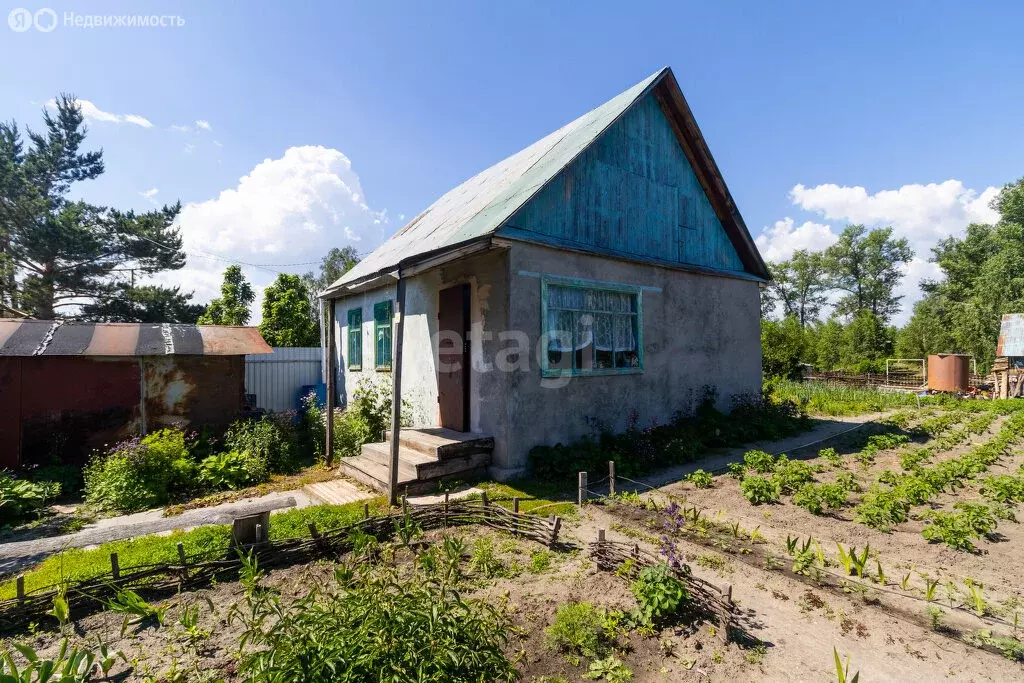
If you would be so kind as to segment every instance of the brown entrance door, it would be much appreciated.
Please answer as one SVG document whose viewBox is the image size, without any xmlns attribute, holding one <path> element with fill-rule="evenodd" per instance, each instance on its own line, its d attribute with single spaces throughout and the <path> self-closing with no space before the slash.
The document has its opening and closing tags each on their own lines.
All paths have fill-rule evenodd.
<svg viewBox="0 0 1024 683">
<path fill-rule="evenodd" d="M 459 431 L 469 431 L 470 352 L 469 337 L 470 287 L 468 283 L 441 290 L 439 295 L 438 334 L 439 365 L 438 374 L 438 397 L 441 426 Z"/>
</svg>

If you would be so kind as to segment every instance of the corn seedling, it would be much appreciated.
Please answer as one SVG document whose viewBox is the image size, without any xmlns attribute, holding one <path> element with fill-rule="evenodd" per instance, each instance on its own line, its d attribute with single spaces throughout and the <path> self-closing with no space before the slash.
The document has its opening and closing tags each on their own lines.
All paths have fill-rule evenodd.
<svg viewBox="0 0 1024 683">
<path fill-rule="evenodd" d="M 860 555 L 856 553 L 855 548 L 851 546 L 850 551 L 850 556 L 855 574 L 859 578 L 863 578 L 864 571 L 868 557 L 869 550 L 869 546 L 867 544 Z"/>
<path fill-rule="evenodd" d="M 823 550 L 816 540 L 814 540 L 813 543 L 815 549 L 815 553 L 819 564 L 823 567 L 827 567 L 828 563 L 823 551 Z"/>
<path fill-rule="evenodd" d="M 930 578 L 925 575 L 921 575 L 925 580 L 926 587 L 925 588 L 925 597 L 926 601 L 931 602 L 935 599 L 935 593 L 939 580 Z"/>
<path fill-rule="evenodd" d="M 886 578 L 880 561 L 876 557 L 877 577 L 877 582 L 882 586 L 886 585 Z"/>
<path fill-rule="evenodd" d="M 838 554 L 840 562 L 844 568 L 846 577 L 851 575 L 853 565 L 852 560 L 853 548 L 851 548 L 849 554 L 838 542 L 837 544 Z"/>
<path fill-rule="evenodd" d="M 859 672 L 855 673 L 852 678 L 849 675 L 849 668 L 850 664 L 849 659 L 849 655 L 846 656 L 845 665 L 841 659 L 836 648 L 834 646 L 834 658 L 838 683 L 859 683 Z"/>
<path fill-rule="evenodd" d="M 51 610 L 47 611 L 46 614 L 54 617 L 58 622 L 62 633 L 70 620 L 70 611 L 69 604 L 66 598 L 67 584 L 63 583 L 58 588 L 53 600 Z"/>
<path fill-rule="evenodd" d="M 965 579 L 965 584 L 969 589 L 975 609 L 976 614 L 980 617 L 984 615 L 986 604 L 982 595 L 982 590 L 983 586 L 979 583 L 974 582 L 971 578 Z"/>
<path fill-rule="evenodd" d="M 909 590 L 910 581 L 913 571 L 913 566 L 911 566 L 910 570 L 904 575 L 901 581 L 900 586 L 902 590 L 907 591 Z"/>
<path fill-rule="evenodd" d="M 156 607 L 152 606 L 136 593 L 129 589 L 120 589 L 113 599 L 105 603 L 106 608 L 111 612 L 125 614 L 122 625 L 121 634 L 123 636 L 129 625 L 138 625 L 150 621 L 155 621 L 159 626 L 163 626 L 165 616 L 168 606 Z"/>
<path fill-rule="evenodd" d="M 799 537 L 795 538 L 791 537 L 787 534 L 786 545 L 788 554 L 792 556 L 796 554 L 796 547 Z"/>
<path fill-rule="evenodd" d="M 26 644 L 12 643 L 13 647 L 27 660 L 27 665 L 20 670 L 9 650 L 0 656 L 0 680 L 16 683 L 45 683 L 49 681 L 64 683 L 84 683 L 90 680 L 97 656 L 88 649 L 75 646 L 69 647 L 69 640 L 65 637 L 61 642 L 57 655 L 54 659 L 41 659 L 33 647 Z"/>
</svg>

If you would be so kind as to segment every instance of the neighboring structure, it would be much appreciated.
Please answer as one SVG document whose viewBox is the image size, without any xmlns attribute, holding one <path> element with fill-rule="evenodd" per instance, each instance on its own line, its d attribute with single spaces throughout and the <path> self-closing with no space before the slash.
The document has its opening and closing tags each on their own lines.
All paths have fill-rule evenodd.
<svg viewBox="0 0 1024 683">
<path fill-rule="evenodd" d="M 401 397 L 412 405 L 412 425 L 434 429 L 402 431 L 398 483 L 424 479 L 425 470 L 453 475 L 481 469 L 480 452 L 493 444 L 491 474 L 502 479 L 524 473 L 531 447 L 574 440 L 602 426 L 615 430 L 669 420 L 678 412 L 692 412 L 710 388 L 724 410 L 737 395 L 758 395 L 761 385 L 759 286 L 770 277 L 670 69 L 666 68 L 550 135 L 451 190 L 321 294 L 336 322 L 333 330 L 337 396 L 343 405 L 362 380 L 391 374 L 402 354 Z M 344 469 L 370 483 L 386 484 L 388 447 L 371 444 Z M 465 449 L 458 462 L 446 449 Z"/>
<path fill-rule="evenodd" d="M 997 344 L 996 355 L 993 371 L 996 378 L 994 396 L 998 398 L 1007 398 L 1011 397 L 1024 398 L 1024 314 L 1007 314 L 1002 317 L 1000 333 Z"/>
<path fill-rule="evenodd" d="M 322 384 L 322 347 L 274 347 L 271 354 L 262 353 L 245 357 L 245 381 L 246 393 L 255 397 L 255 408 L 267 411 L 283 411 L 299 409 L 301 388 Z"/>
<path fill-rule="evenodd" d="M 155 324 L 106 324 L 0 319 L 0 467 L 40 463 L 54 455 L 70 462 L 81 462 L 92 449 L 128 436 L 174 424 L 223 428 L 238 416 L 244 405 L 244 355 L 272 352 L 256 328 Z"/>
</svg>

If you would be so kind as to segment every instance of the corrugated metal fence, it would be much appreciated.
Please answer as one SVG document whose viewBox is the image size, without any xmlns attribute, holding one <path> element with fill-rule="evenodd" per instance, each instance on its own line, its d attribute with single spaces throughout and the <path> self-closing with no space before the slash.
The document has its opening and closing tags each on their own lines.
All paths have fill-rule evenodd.
<svg viewBox="0 0 1024 683">
<path fill-rule="evenodd" d="M 321 347 L 297 347 L 295 348 L 273 348 L 273 354 L 249 355 L 245 356 L 245 381 L 246 393 L 256 395 L 256 407 L 270 411 L 282 411 L 296 408 L 296 397 L 301 386 L 321 383 Z"/>
</svg>

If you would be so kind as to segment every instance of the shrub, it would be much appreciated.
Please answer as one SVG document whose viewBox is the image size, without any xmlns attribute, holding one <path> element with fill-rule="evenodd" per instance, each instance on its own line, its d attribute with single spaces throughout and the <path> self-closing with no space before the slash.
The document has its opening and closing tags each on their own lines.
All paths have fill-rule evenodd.
<svg viewBox="0 0 1024 683">
<path fill-rule="evenodd" d="M 217 490 L 230 489 L 238 489 L 266 481 L 270 477 L 266 462 L 261 456 L 245 449 L 244 451 L 231 451 L 209 456 L 199 464 L 199 475 L 201 480 L 210 487 Z"/>
<path fill-rule="evenodd" d="M 546 630 L 546 639 L 550 648 L 567 653 L 589 657 L 597 657 L 605 648 L 602 611 L 589 602 L 565 603 L 557 608 L 554 622 Z"/>
<path fill-rule="evenodd" d="M 166 503 L 172 485 L 185 483 L 176 478 L 182 474 L 182 462 L 185 458 L 184 440 L 177 437 L 174 430 L 162 430 L 142 439 L 136 437 L 117 443 L 108 453 L 95 455 L 84 471 L 86 498 L 88 503 L 101 509 L 128 512 L 146 509 Z"/>
<path fill-rule="evenodd" d="M 356 411 L 346 410 L 335 416 L 334 428 L 335 434 L 336 453 L 342 457 L 347 457 L 359 455 L 362 445 L 371 441 L 371 429 L 368 423 Z"/>
<path fill-rule="evenodd" d="M 667 564 L 661 563 L 643 569 L 630 587 L 638 603 L 637 620 L 641 625 L 652 626 L 663 625 L 688 605 L 691 597 L 685 585 L 674 575 Z"/>
<path fill-rule="evenodd" d="M 0 473 L 0 522 L 7 523 L 16 519 L 29 512 L 40 508 L 49 500 L 60 494 L 60 486 L 51 482 L 41 483 L 18 479 L 3 469 Z"/>
<path fill-rule="evenodd" d="M 754 505 L 776 502 L 779 500 L 780 492 L 777 482 L 773 481 L 769 478 L 761 476 L 751 476 L 743 479 L 740 485 L 741 493 Z"/>
<path fill-rule="evenodd" d="M 293 473 L 299 469 L 299 460 L 293 431 L 291 425 L 267 416 L 257 420 L 245 419 L 236 421 L 224 435 L 224 443 L 228 451 L 248 451 L 265 463 L 271 473 Z"/>
</svg>

